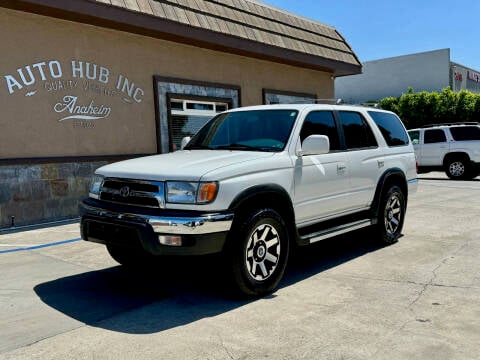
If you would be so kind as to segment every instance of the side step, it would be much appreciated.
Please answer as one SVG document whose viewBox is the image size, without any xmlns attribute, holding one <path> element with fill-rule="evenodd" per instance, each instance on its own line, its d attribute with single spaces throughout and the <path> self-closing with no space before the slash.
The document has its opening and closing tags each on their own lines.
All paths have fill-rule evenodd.
<svg viewBox="0 0 480 360">
<path fill-rule="evenodd" d="M 302 236 L 301 239 L 302 243 L 309 244 L 317 242 L 323 240 L 355 230 L 370 226 L 375 223 L 373 219 L 363 219 L 360 220 L 326 229 L 313 233 Z"/>
</svg>

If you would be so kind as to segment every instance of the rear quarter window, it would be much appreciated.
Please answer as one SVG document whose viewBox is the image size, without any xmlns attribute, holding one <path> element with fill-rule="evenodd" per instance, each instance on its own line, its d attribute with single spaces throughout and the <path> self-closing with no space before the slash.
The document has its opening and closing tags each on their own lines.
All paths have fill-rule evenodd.
<svg viewBox="0 0 480 360">
<path fill-rule="evenodd" d="M 463 126 L 461 127 L 452 127 L 451 126 L 450 131 L 454 140 L 458 141 L 473 140 L 480 140 L 480 127 L 478 126 Z"/>
<path fill-rule="evenodd" d="M 376 124 L 380 130 L 388 146 L 401 146 L 409 144 L 409 137 L 401 121 L 395 114 L 373 111 L 368 111 L 369 114 Z"/>
</svg>

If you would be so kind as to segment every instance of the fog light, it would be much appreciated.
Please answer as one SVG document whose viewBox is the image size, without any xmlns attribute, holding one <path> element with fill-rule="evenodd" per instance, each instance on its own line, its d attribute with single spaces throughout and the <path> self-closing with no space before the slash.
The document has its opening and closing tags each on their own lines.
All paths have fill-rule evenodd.
<svg viewBox="0 0 480 360">
<path fill-rule="evenodd" d="M 181 236 L 175 236 L 163 235 L 159 235 L 158 237 L 160 244 L 168 246 L 182 246 L 182 240 Z"/>
</svg>

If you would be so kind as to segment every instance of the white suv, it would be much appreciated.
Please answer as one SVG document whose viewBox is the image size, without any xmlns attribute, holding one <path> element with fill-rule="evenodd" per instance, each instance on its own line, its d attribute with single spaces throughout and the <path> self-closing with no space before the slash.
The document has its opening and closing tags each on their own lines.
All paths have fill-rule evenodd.
<svg viewBox="0 0 480 360">
<path fill-rule="evenodd" d="M 437 170 L 443 170 L 451 179 L 471 179 L 478 176 L 480 168 L 480 127 L 478 123 L 457 123 L 453 124 L 428 125 L 422 128 L 409 130 L 408 132 L 414 146 L 420 172 L 427 172 Z"/>
<path fill-rule="evenodd" d="M 237 289 L 248 295 L 261 295 L 274 290 L 284 273 L 291 246 L 305 245 L 364 227 L 371 227 L 375 236 L 384 243 L 393 243 L 399 238 L 405 217 L 408 195 L 416 189 L 417 179 L 414 151 L 404 126 L 394 113 L 371 108 L 327 105 L 269 105 L 236 109 L 219 114 L 204 126 L 181 151 L 129 160 L 105 166 L 97 170 L 90 188 L 90 196 L 81 203 L 81 227 L 83 239 L 104 244 L 113 258 L 123 265 L 138 266 L 161 255 L 195 255 L 222 252 L 231 278 Z"/>
</svg>

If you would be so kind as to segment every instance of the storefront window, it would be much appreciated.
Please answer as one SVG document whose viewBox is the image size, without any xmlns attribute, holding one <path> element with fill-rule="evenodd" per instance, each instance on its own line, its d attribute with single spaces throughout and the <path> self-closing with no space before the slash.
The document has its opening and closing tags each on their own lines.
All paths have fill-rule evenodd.
<svg viewBox="0 0 480 360">
<path fill-rule="evenodd" d="M 267 89 L 263 89 L 263 103 L 266 104 L 312 104 L 316 103 L 316 95 L 312 94 L 308 94 L 285 91 Z"/>
<path fill-rule="evenodd" d="M 233 85 L 203 82 L 185 79 L 154 76 L 155 81 L 157 146 L 157 153 L 163 153 L 178 150 L 183 137 L 193 135 L 210 119 L 218 113 L 241 106 L 240 87 Z"/>
<path fill-rule="evenodd" d="M 218 113 L 228 110 L 229 106 L 227 102 L 180 100 L 182 99 L 172 99 L 170 103 L 170 120 L 171 142 L 171 147 L 173 151 L 180 149 L 181 140 L 185 137 L 195 135 L 201 127 Z"/>
</svg>

